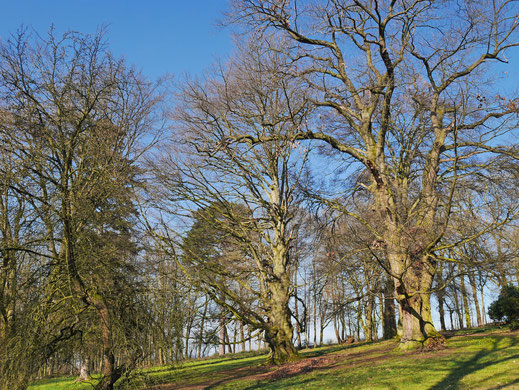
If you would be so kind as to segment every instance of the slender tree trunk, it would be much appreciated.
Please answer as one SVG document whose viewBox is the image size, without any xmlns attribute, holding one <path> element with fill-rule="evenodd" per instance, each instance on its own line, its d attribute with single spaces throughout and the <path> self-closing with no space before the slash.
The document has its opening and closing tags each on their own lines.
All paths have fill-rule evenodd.
<svg viewBox="0 0 519 390">
<path fill-rule="evenodd" d="M 458 325 L 459 329 L 463 329 L 464 327 L 463 322 L 462 311 L 460 305 L 459 299 L 456 286 L 455 285 L 452 291 L 453 291 L 453 297 L 455 308 L 456 313 L 458 318 Z"/>
<path fill-rule="evenodd" d="M 299 316 L 299 312 L 298 291 L 297 270 L 297 268 L 294 272 L 294 292 L 295 302 L 294 306 L 295 312 L 294 311 L 296 319 L 297 317 L 297 322 L 296 337 L 298 349 L 301 349 L 302 345 L 301 334 L 301 328 L 299 324 L 300 319 Z"/>
<path fill-rule="evenodd" d="M 342 343 L 342 339 L 340 333 L 338 325 L 337 314 L 336 312 L 333 316 L 333 323 L 335 335 L 336 335 L 337 343 L 340 344 Z"/>
<path fill-rule="evenodd" d="M 351 320 L 351 316 L 349 313 L 347 317 L 348 329 L 348 336 L 354 336 L 354 332 L 352 328 Z M 343 339 L 346 340 L 346 335 L 343 335 Z M 358 337 L 357 335 L 357 340 L 359 340 Z"/>
<path fill-rule="evenodd" d="M 484 286 L 482 285 L 480 289 L 481 297 L 482 316 L 482 324 L 485 325 L 486 323 L 486 311 L 484 299 Z"/>
<path fill-rule="evenodd" d="M 359 299 L 357 307 L 357 311 L 356 316 L 357 314 L 356 328 L 357 336 L 357 340 L 360 340 L 360 332 L 361 328 L 364 328 L 364 322 L 362 316 L 362 307 L 361 302 Z"/>
<path fill-rule="evenodd" d="M 368 298 L 368 304 L 366 309 L 364 326 L 364 330 L 366 341 L 372 341 L 373 339 L 372 331 L 373 303 L 373 295 L 369 294 L 371 295 Z"/>
<path fill-rule="evenodd" d="M 185 339 L 185 343 L 184 347 L 185 353 L 185 357 L 187 358 L 191 357 L 191 355 L 189 349 L 189 345 L 190 345 L 189 341 L 190 339 L 192 326 L 194 317 L 191 315 L 186 324 Z"/>
<path fill-rule="evenodd" d="M 244 325 L 243 321 L 240 321 L 240 334 L 241 346 L 241 350 L 242 352 L 246 350 L 245 336 L 244 329 Z"/>
<path fill-rule="evenodd" d="M 225 330 L 224 335 L 224 342 L 227 348 L 227 352 L 230 353 L 232 353 L 232 347 L 229 335 L 229 329 L 230 328 L 226 327 L 223 329 Z"/>
<path fill-rule="evenodd" d="M 223 309 L 220 314 L 220 318 L 219 320 L 220 324 L 219 335 L 219 355 L 224 355 L 225 353 L 225 343 L 226 325 L 226 321 Z"/>
<path fill-rule="evenodd" d="M 313 348 L 316 348 L 317 346 L 317 299 L 316 294 L 314 289 L 314 293 L 313 295 L 314 299 L 313 306 Z"/>
<path fill-rule="evenodd" d="M 202 347 L 204 335 L 205 325 L 205 321 L 206 319 L 209 302 L 209 300 L 207 296 L 205 298 L 204 307 L 200 324 L 200 330 L 198 340 L 197 353 L 197 357 L 200 358 L 202 353 Z"/>
<path fill-rule="evenodd" d="M 444 300 L 444 295 L 443 290 L 437 293 L 438 303 L 438 307 L 440 320 L 441 330 L 444 331 L 446 330 L 445 319 Z"/>
<path fill-rule="evenodd" d="M 238 330 L 236 322 L 234 322 L 233 334 L 232 351 L 234 353 L 236 353 L 237 338 L 238 334 Z"/>
<path fill-rule="evenodd" d="M 344 309 L 342 309 L 340 315 L 341 333 L 341 338 L 342 340 L 346 340 L 346 317 L 345 319 L 346 314 Z"/>
<path fill-rule="evenodd" d="M 468 273 L 469 280 L 472 290 L 472 294 L 473 296 L 476 313 L 476 318 L 478 327 L 483 325 L 481 316 L 480 312 L 478 294 L 477 287 L 474 274 L 473 271 L 469 270 Z"/>
<path fill-rule="evenodd" d="M 468 298 L 465 283 L 465 278 L 463 274 L 460 277 L 460 287 L 462 298 L 463 304 L 466 323 L 467 328 L 471 328 L 472 324 L 470 313 L 469 299 Z M 462 270 L 461 268 L 460 266 L 460 270 Z"/>
<path fill-rule="evenodd" d="M 444 307 L 445 303 L 445 291 L 443 277 L 443 264 L 440 264 L 438 268 L 437 277 L 438 281 L 437 282 L 437 289 L 436 294 L 438 301 L 438 309 L 439 313 L 441 330 L 444 331 L 446 330 L 445 319 L 445 311 Z"/>
</svg>

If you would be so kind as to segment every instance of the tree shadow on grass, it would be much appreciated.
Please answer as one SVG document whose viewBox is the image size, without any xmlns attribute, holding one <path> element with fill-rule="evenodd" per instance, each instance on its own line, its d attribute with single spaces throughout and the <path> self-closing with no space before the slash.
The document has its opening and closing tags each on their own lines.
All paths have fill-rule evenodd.
<svg viewBox="0 0 519 390">
<path fill-rule="evenodd" d="M 367 347 L 376 346 L 379 344 L 387 344 L 388 340 L 379 339 L 374 341 L 363 341 L 357 342 L 350 344 L 337 344 L 324 347 L 320 347 L 317 349 L 307 349 L 300 351 L 301 356 L 305 358 L 310 358 L 317 357 L 343 351 L 348 352 L 357 348 L 362 347 Z M 391 341 L 388 342 L 391 343 Z"/>
<path fill-rule="evenodd" d="M 489 359 L 483 360 L 491 354 L 496 353 L 501 349 L 498 347 L 499 341 L 501 341 L 503 337 L 492 337 L 492 348 L 481 350 L 469 359 L 461 362 L 442 380 L 428 389 L 431 390 L 442 390 L 452 388 L 457 388 L 462 379 L 468 375 L 491 366 L 511 360 L 519 358 L 519 354 L 514 355 L 499 359 Z M 518 344 L 519 340 L 515 337 L 507 347 L 512 347 Z"/>
</svg>

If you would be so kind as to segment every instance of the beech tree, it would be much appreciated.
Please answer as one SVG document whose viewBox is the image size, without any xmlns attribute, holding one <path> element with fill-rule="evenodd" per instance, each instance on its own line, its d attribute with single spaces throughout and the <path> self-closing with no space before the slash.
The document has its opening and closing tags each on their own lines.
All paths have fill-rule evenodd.
<svg viewBox="0 0 519 390">
<path fill-rule="evenodd" d="M 156 167 L 157 193 L 157 207 L 166 215 L 180 210 L 199 223 L 190 230 L 190 235 L 199 234 L 203 226 L 222 238 L 206 248 L 202 243 L 196 251 L 184 246 L 183 260 L 189 260 L 184 266 L 186 273 L 208 293 L 212 299 L 250 327 L 262 331 L 271 351 L 269 361 L 276 364 L 295 359 L 298 354 L 293 344 L 293 328 L 289 303 L 292 293 L 291 274 L 295 260 L 291 254 L 295 209 L 298 199 L 297 188 L 306 159 L 307 152 L 284 137 L 252 146 L 247 144 L 229 142 L 237 134 L 248 134 L 251 138 L 293 134 L 305 125 L 308 110 L 307 101 L 298 84 L 283 75 L 282 62 L 275 53 L 258 50 L 252 45 L 242 51 L 241 56 L 224 66 L 213 69 L 215 76 L 200 83 L 188 82 L 180 92 L 181 104 L 175 114 L 179 131 L 173 135 L 173 142 L 184 144 L 178 153 L 163 157 Z M 168 247 L 175 246 L 175 241 L 165 236 L 165 231 L 174 232 L 166 226 L 164 232 L 154 234 Z"/>
<path fill-rule="evenodd" d="M 514 146 L 502 142 L 516 126 L 519 100 L 494 86 L 491 63 L 507 63 L 507 52 L 518 45 L 517 1 L 507 0 L 487 2 L 457 1 L 361 1 L 235 0 L 229 17 L 232 22 L 240 23 L 250 35 L 277 34 L 290 41 L 283 51 L 291 58 L 289 73 L 306 83 L 315 104 L 323 109 L 321 124 L 310 130 L 305 129 L 291 136 L 291 140 L 315 140 L 325 143 L 354 167 L 365 172 L 366 180 L 356 183 L 373 198 L 373 208 L 377 216 L 375 223 L 355 214 L 373 233 L 377 245 L 384 248 L 390 265 L 389 272 L 395 283 L 395 294 L 400 306 L 402 327 L 400 347 L 404 349 L 443 344 L 442 338 L 432 323 L 430 297 L 438 260 L 436 255 L 443 247 L 442 240 L 447 229 L 459 176 L 469 177 L 497 153 L 516 157 Z M 266 139 L 246 137 L 253 145 Z"/>
</svg>

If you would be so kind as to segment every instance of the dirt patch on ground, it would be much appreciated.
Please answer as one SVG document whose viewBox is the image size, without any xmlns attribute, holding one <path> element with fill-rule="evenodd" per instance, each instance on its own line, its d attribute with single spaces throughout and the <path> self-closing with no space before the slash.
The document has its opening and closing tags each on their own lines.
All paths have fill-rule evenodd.
<svg viewBox="0 0 519 390">
<path fill-rule="evenodd" d="M 253 378 L 272 371 L 273 367 L 264 365 L 258 366 L 243 367 L 219 372 L 215 374 L 216 378 L 213 380 L 206 381 L 196 384 L 171 383 L 167 384 L 157 385 L 148 388 L 148 390 L 171 390 L 175 389 L 190 390 L 200 390 L 205 389 L 234 380 L 241 379 L 246 379 Z"/>
<path fill-rule="evenodd" d="M 366 350 L 356 351 L 357 344 L 350 345 L 344 349 L 321 356 L 305 358 L 293 363 L 289 363 L 278 367 L 264 366 L 243 367 L 218 373 L 218 378 L 194 385 L 178 384 L 161 385 L 149 388 L 155 390 L 170 390 L 174 389 L 193 390 L 209 389 L 214 386 L 235 380 L 264 381 L 281 379 L 315 371 L 342 369 L 346 366 L 350 368 L 368 365 L 378 365 L 396 356 L 392 352 L 397 344 L 385 342 Z M 429 352 L 419 351 L 409 352 L 398 356 L 399 359 L 408 359 L 412 360 L 451 355 L 456 353 L 459 348 L 448 348 L 442 350 Z M 464 335 L 455 335 L 456 338 L 489 336 L 494 335 L 505 335 L 518 332 L 503 331 L 503 332 L 489 331 Z"/>
<path fill-rule="evenodd" d="M 319 369 L 329 369 L 336 365 L 337 361 L 339 360 L 337 356 L 323 356 L 325 357 L 307 358 L 296 362 L 283 365 L 271 372 L 250 377 L 250 379 L 279 379 L 313 371 Z"/>
</svg>

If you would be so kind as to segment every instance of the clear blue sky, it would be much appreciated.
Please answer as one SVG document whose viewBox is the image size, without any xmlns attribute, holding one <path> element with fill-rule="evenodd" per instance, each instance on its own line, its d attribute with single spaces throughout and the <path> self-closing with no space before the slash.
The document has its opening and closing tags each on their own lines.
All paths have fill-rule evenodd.
<svg viewBox="0 0 519 390">
<path fill-rule="evenodd" d="M 93 33 L 100 25 L 109 25 L 107 37 L 112 51 L 117 55 L 126 57 L 128 62 L 142 69 L 146 75 L 155 78 L 167 73 L 180 74 L 187 72 L 195 74 L 207 67 L 218 57 L 223 57 L 231 51 L 231 31 L 217 27 L 217 23 L 227 6 L 227 0 L 62 0 L 7 0 L 2 2 L 2 11 L 0 15 L 0 36 L 3 41 L 22 25 L 31 26 L 40 34 L 45 34 L 53 22 L 59 34 L 70 29 L 85 33 Z"/>
<path fill-rule="evenodd" d="M 4 0 L 0 14 L 0 39 L 6 39 L 22 25 L 31 26 L 40 34 L 45 34 L 53 22 L 58 33 L 69 29 L 92 34 L 99 26 L 108 25 L 107 37 L 112 51 L 117 55 L 126 57 L 128 62 L 142 69 L 145 74 L 153 78 L 169 73 L 179 75 L 185 72 L 196 74 L 208 67 L 217 57 L 224 57 L 232 50 L 231 30 L 216 26 L 228 5 L 228 0 Z M 514 91 L 518 86 L 517 64 L 519 57 L 517 50 L 509 50 L 510 63 L 517 65 L 500 66 L 496 69 L 504 79 L 502 85 Z"/>
</svg>

